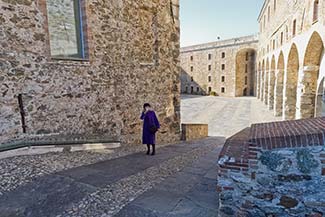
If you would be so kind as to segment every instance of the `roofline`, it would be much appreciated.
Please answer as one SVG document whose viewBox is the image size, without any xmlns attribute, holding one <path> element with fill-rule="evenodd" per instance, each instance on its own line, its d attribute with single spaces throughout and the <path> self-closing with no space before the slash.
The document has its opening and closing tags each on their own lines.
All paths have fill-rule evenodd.
<svg viewBox="0 0 325 217">
<path fill-rule="evenodd" d="M 258 19 L 256 20 L 260 21 L 261 16 L 264 11 L 266 6 L 269 1 L 270 0 L 264 0 L 264 3 L 262 7 L 258 16 Z"/>
<path fill-rule="evenodd" d="M 238 37 L 235 37 L 227 39 L 217 41 L 213 41 L 205 43 L 198 44 L 187 46 L 181 47 L 181 50 L 193 48 L 194 49 L 199 46 L 210 45 L 214 47 L 215 47 L 215 43 L 221 42 L 230 41 L 238 39 L 247 38 L 251 38 L 251 40 L 249 41 L 247 41 L 247 43 L 252 42 L 258 41 L 258 34 L 252 34 L 250 35 Z M 237 44 L 230 44 L 232 46 Z M 222 44 L 221 46 L 223 46 Z"/>
<path fill-rule="evenodd" d="M 210 50 L 214 49 L 223 48 L 229 47 L 238 46 L 246 44 L 256 43 L 260 42 L 258 40 L 254 40 L 254 41 L 245 42 L 234 44 L 229 44 L 217 46 L 210 47 L 204 48 L 198 48 L 190 50 L 186 50 L 180 51 L 181 54 L 184 53 L 198 52 L 199 51 Z M 254 49 L 253 47 L 252 49 Z"/>
</svg>

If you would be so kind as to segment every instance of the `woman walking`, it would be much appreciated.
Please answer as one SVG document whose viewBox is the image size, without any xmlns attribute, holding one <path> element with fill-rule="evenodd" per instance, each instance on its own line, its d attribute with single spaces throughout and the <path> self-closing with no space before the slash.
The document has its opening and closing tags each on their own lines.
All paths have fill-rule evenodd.
<svg viewBox="0 0 325 217">
<path fill-rule="evenodd" d="M 143 111 L 141 116 L 141 120 L 143 120 L 143 127 L 142 142 L 147 145 L 147 155 L 151 154 L 150 153 L 150 145 L 152 145 L 152 154 L 150 155 L 155 155 L 155 135 L 159 128 L 160 128 L 160 124 L 155 113 L 151 107 L 152 106 L 148 103 L 145 103 L 143 106 Z"/>
</svg>

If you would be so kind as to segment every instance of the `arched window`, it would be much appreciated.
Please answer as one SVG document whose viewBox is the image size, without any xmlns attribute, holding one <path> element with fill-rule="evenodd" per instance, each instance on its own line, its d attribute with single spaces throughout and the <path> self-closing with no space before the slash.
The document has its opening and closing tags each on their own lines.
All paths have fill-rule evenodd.
<svg viewBox="0 0 325 217">
<path fill-rule="evenodd" d="M 319 3 L 319 0 L 315 0 L 314 2 L 313 15 L 313 22 L 316 22 L 318 19 Z"/>
</svg>

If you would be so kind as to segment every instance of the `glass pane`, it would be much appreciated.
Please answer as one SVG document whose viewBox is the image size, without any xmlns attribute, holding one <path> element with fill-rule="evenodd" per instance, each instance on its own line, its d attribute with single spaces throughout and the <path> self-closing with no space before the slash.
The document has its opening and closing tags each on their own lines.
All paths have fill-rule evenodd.
<svg viewBox="0 0 325 217">
<path fill-rule="evenodd" d="M 75 9 L 78 4 L 73 0 L 47 0 L 48 23 L 50 38 L 51 56 L 68 57 L 81 57 L 79 50 L 79 34 L 77 30 L 79 29 L 78 14 Z"/>
</svg>

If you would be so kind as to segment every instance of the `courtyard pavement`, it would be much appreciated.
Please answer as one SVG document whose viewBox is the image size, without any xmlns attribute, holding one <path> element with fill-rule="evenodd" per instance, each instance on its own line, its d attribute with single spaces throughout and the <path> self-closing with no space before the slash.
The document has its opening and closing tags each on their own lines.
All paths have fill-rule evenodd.
<svg viewBox="0 0 325 217">
<path fill-rule="evenodd" d="M 231 98 L 207 96 L 182 95 L 181 106 L 181 115 L 182 123 L 202 123 L 209 124 L 209 136 L 220 136 L 229 137 L 254 123 L 280 121 L 281 117 L 274 117 L 273 111 L 269 111 L 264 103 L 254 97 L 243 97 Z"/>
<path fill-rule="evenodd" d="M 48 217 L 78 216 L 93 217 L 116 216 L 120 217 L 127 216 L 133 217 L 156 216 L 187 216 L 191 217 L 204 216 L 217 216 L 218 202 L 218 196 L 215 189 L 217 177 L 217 159 L 221 148 L 225 141 L 224 137 L 211 137 L 200 140 L 180 143 L 159 148 L 155 156 L 147 156 L 142 152 L 83 166 L 73 168 L 37 177 L 31 181 L 12 190 L 3 192 L 0 196 L 0 217 Z M 29 166 L 37 167 L 37 164 Z M 10 174 L 11 170 L 6 172 Z"/>
</svg>

